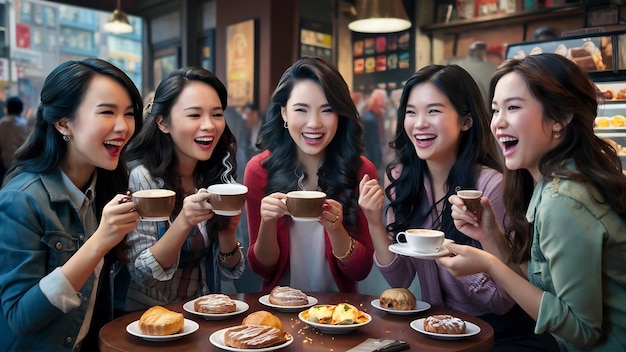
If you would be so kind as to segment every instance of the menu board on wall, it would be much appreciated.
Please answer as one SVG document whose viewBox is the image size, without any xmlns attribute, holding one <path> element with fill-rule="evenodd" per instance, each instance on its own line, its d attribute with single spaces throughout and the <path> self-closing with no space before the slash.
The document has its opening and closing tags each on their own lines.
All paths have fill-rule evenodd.
<svg viewBox="0 0 626 352">
<path fill-rule="evenodd" d="M 332 54 L 332 27 L 329 25 L 305 19 L 300 20 L 301 25 L 300 34 L 300 56 L 315 56 L 322 57 L 332 62 L 333 61 Z"/>
<path fill-rule="evenodd" d="M 406 30 L 401 32 L 380 34 L 360 33 L 353 32 L 352 36 L 353 50 L 353 91 L 368 93 L 377 88 L 384 89 L 389 91 L 403 87 L 404 82 L 414 73 L 414 47 L 410 31 Z"/>
</svg>

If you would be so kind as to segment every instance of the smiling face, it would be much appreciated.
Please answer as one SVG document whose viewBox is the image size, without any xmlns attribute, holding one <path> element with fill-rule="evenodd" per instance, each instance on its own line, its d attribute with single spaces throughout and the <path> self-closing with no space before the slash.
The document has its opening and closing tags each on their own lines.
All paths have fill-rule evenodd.
<svg viewBox="0 0 626 352">
<path fill-rule="evenodd" d="M 210 159 L 217 144 L 224 131 L 226 124 L 221 102 L 215 89 L 205 83 L 197 81 L 190 81 L 182 90 L 171 110 L 169 122 L 164 120 L 163 116 L 159 116 L 157 121 L 162 132 L 170 134 L 181 166 L 186 165 L 193 167 L 200 161 L 204 161 Z"/>
<path fill-rule="evenodd" d="M 503 152 L 507 168 L 511 170 L 526 169 L 530 172 L 534 179 L 538 180 L 540 176 L 539 167 L 539 161 L 546 153 L 557 145 L 558 141 L 553 138 L 552 132 L 555 122 L 544 118 L 543 107 L 539 101 L 533 97 L 526 82 L 518 72 L 512 72 L 503 76 L 496 85 L 492 104 L 493 114 L 491 125 L 491 130 Z"/>
<path fill-rule="evenodd" d="M 463 124 L 455 108 L 447 96 L 440 91 L 433 83 L 425 82 L 414 86 L 409 95 L 405 114 L 404 127 L 406 134 L 413 144 L 419 158 L 427 161 L 429 165 L 434 163 L 450 169 L 456 160 L 461 131 L 465 131 L 471 127 L 471 123 Z"/>
<path fill-rule="evenodd" d="M 338 116 L 329 103 L 320 85 L 313 81 L 308 79 L 299 81 L 294 85 L 289 98 L 285 107 L 281 107 L 281 113 L 283 120 L 287 122 L 289 133 L 297 146 L 299 158 L 307 156 L 324 157 L 326 147 L 330 144 L 336 133 L 338 125 Z"/>
<path fill-rule="evenodd" d="M 68 119 L 64 118 L 55 124 L 59 132 L 70 137 L 67 154 L 62 162 L 62 167 L 68 174 L 78 172 L 88 177 L 97 167 L 112 171 L 117 167 L 122 148 L 129 140 L 135 131 L 135 120 L 134 111 L 131 99 L 125 87 L 110 77 L 99 75 L 95 75 L 89 84 L 82 101 L 78 107 L 74 119 Z"/>
</svg>

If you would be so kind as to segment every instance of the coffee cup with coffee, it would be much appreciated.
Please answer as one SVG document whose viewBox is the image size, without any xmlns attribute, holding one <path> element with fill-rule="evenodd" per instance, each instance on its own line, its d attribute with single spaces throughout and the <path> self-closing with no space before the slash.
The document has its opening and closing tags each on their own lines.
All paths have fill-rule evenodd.
<svg viewBox="0 0 626 352">
<path fill-rule="evenodd" d="M 324 192 L 316 191 L 293 191 L 286 194 L 286 204 L 289 211 L 295 220 L 303 220 L 308 221 L 317 220 L 322 213 L 323 209 L 322 206 L 326 199 L 326 195 Z"/>
<path fill-rule="evenodd" d="M 482 192 L 477 190 L 460 190 L 456 193 L 462 200 L 463 198 L 464 203 L 468 210 L 469 210 L 477 216 L 480 217 L 482 208 L 480 201 L 482 196 Z"/>
<path fill-rule="evenodd" d="M 444 241 L 445 235 L 442 231 L 427 229 L 408 229 L 405 231 L 399 232 L 396 236 L 396 241 L 399 243 L 405 243 L 413 251 L 425 254 L 435 253 L 439 251 Z"/>
<path fill-rule="evenodd" d="M 134 192 L 131 196 L 133 204 L 143 220 L 148 221 L 160 221 L 169 220 L 171 214 L 174 208 L 176 194 L 174 191 L 165 189 L 147 189 Z"/>
<path fill-rule="evenodd" d="M 207 188 L 209 195 L 208 201 L 211 205 L 215 214 L 226 216 L 234 216 L 240 214 L 247 198 L 248 190 L 247 186 L 236 183 L 228 183 L 226 184 L 218 184 L 212 185 Z"/>
</svg>

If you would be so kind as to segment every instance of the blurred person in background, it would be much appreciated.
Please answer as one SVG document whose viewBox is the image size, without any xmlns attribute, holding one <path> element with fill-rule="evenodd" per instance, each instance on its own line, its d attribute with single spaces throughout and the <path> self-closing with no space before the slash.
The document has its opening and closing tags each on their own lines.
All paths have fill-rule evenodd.
<svg viewBox="0 0 626 352">
<path fill-rule="evenodd" d="M 19 97 L 13 96 L 6 100 L 4 115 L 0 120 L 0 150 L 1 154 L 0 169 L 0 182 L 2 181 L 5 172 L 11 165 L 14 155 L 17 150 L 25 141 L 29 133 L 28 121 L 21 115 L 23 111 L 24 105 L 22 101 Z"/>
</svg>

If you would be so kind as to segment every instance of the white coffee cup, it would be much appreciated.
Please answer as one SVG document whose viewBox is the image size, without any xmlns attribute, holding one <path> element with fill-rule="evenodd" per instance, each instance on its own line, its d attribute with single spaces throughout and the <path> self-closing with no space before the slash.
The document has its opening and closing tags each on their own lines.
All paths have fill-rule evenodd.
<svg viewBox="0 0 626 352">
<path fill-rule="evenodd" d="M 445 235 L 442 231 L 427 229 L 408 229 L 405 231 L 399 232 L 396 236 L 396 241 L 399 243 L 406 243 L 411 250 L 417 252 L 426 254 L 431 253 L 435 253 L 439 251 L 444 241 Z M 404 236 L 405 241 L 401 241 L 402 235 Z"/>
</svg>

